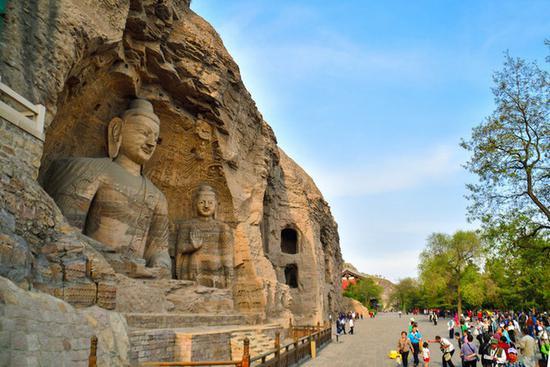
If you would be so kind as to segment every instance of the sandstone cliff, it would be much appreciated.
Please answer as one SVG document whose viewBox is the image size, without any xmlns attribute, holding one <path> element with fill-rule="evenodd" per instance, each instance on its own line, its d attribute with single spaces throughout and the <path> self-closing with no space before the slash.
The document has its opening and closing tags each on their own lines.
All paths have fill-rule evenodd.
<svg viewBox="0 0 550 367">
<path fill-rule="evenodd" d="M 0 273 L 24 288 L 44 291 L 78 306 L 97 305 L 127 311 L 132 299 L 148 288 L 143 297 L 173 297 L 154 306 L 154 312 L 217 310 L 224 308 L 229 297 L 236 312 L 258 314 L 262 320 L 293 317 L 301 322 L 311 323 L 325 319 L 340 304 L 340 274 L 342 262 L 337 229 L 328 205 L 309 176 L 279 149 L 273 132 L 263 118 L 241 80 L 238 66 L 225 49 L 219 36 L 211 26 L 191 10 L 187 0 L 69 0 L 55 1 L 38 0 L 34 1 L 8 1 L 0 41 L 0 74 L 3 82 L 34 103 L 44 104 L 47 110 L 45 142 L 29 136 L 2 119 L 0 164 Z M 235 240 L 236 279 L 231 294 L 218 295 L 195 289 L 173 296 L 182 284 L 164 283 L 144 288 L 128 279 L 121 280 L 101 254 L 96 243 L 69 226 L 54 202 L 40 187 L 50 164 L 59 157 L 105 157 L 106 122 L 123 111 L 133 97 L 150 99 L 161 121 L 161 143 L 144 172 L 167 197 L 171 222 L 191 217 L 191 193 L 200 183 L 207 183 L 216 190 L 220 198 L 219 218 L 232 228 Z M 178 305 L 190 292 L 204 303 Z M 152 303 L 143 303 L 140 307 L 150 309 Z M 127 292 L 136 286 L 136 293 Z"/>
</svg>

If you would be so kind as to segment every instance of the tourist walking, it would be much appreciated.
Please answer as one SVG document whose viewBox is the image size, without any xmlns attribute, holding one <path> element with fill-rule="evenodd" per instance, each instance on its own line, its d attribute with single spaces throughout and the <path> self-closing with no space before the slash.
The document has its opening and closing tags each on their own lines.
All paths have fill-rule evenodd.
<svg viewBox="0 0 550 367">
<path fill-rule="evenodd" d="M 420 352 L 420 344 L 422 341 L 422 335 L 418 329 L 416 323 L 414 323 L 412 327 L 412 329 L 408 336 L 410 340 L 413 347 L 413 353 L 414 365 L 415 367 L 419 365 L 419 360 L 418 355 Z"/>
<path fill-rule="evenodd" d="M 353 335 L 354 333 L 354 318 L 352 318 L 354 317 L 350 318 L 349 323 L 350 331 L 350 335 Z"/>
<path fill-rule="evenodd" d="M 463 361 L 463 367 L 476 367 L 478 358 L 478 350 L 477 346 L 473 342 L 473 335 L 469 334 L 467 337 L 467 341 L 462 345 L 461 352 L 461 357 Z"/>
<path fill-rule="evenodd" d="M 449 333 L 449 339 L 453 339 L 454 335 L 454 331 L 455 323 L 453 319 L 451 318 L 447 323 L 447 325 Z"/>
<path fill-rule="evenodd" d="M 408 357 L 411 350 L 413 350 L 413 346 L 410 340 L 407 336 L 407 332 L 403 331 L 402 330 L 400 339 L 398 341 L 397 347 L 398 351 L 401 355 L 402 365 L 404 367 L 408 367 Z"/>
</svg>

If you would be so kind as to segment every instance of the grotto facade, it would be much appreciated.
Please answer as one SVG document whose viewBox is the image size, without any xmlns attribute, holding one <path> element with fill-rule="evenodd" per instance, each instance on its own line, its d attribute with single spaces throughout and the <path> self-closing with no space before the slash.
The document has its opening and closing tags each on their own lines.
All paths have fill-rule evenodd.
<svg viewBox="0 0 550 367">
<path fill-rule="evenodd" d="M 231 357 L 232 325 L 249 325 L 268 337 L 289 323 L 312 324 L 323 321 L 341 305 L 340 277 L 342 262 L 337 227 L 328 205 L 310 177 L 278 147 L 275 135 L 263 118 L 241 80 L 239 70 L 214 29 L 191 9 L 189 0 L 100 0 L 22 1 L 8 0 L 0 20 L 0 82 L 33 104 L 45 106 L 43 131 L 33 131 L 16 126 L 5 114 L 0 115 L 0 304 L 2 320 L 0 366 L 16 360 L 30 364 L 39 359 L 62 361 L 66 365 L 87 365 L 91 337 L 97 337 L 97 358 L 103 365 L 128 365 L 139 361 L 184 358 L 195 360 Z M 128 129 L 134 124 L 145 140 L 136 147 L 148 154 L 145 160 L 134 159 L 134 176 L 116 160 L 133 149 L 126 144 L 138 140 Z M 207 339 L 185 330 L 189 327 L 204 327 L 211 334 Z M 167 346 L 154 351 L 147 340 Z M 56 328 L 56 335 L 44 335 L 44 328 Z M 199 347 L 208 339 L 210 354 Z M 150 121 L 138 126 L 137 119 Z M 10 104 L 2 94 L 0 102 Z M 140 110 L 131 117 L 126 112 Z"/>
</svg>

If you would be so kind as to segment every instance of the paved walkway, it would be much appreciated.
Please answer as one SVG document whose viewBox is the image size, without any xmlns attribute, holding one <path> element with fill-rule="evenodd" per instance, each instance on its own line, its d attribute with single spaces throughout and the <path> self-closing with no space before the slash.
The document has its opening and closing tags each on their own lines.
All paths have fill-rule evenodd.
<svg viewBox="0 0 550 367">
<path fill-rule="evenodd" d="M 390 350 L 395 350 L 401 330 L 407 330 L 409 320 L 412 315 L 404 315 L 400 319 L 397 313 L 379 313 L 377 317 L 373 319 L 357 320 L 355 330 L 355 335 L 342 335 L 337 343 L 334 335 L 332 342 L 320 352 L 315 360 L 310 360 L 302 365 L 307 367 L 397 367 L 396 361 L 389 358 L 388 354 Z M 436 335 L 448 338 L 448 332 L 446 326 L 448 319 L 440 319 L 437 326 L 430 323 L 428 317 L 419 315 L 414 317 L 419 324 L 419 328 L 425 339 L 434 339 Z M 430 367 L 441 367 L 441 354 L 438 344 L 430 344 L 431 357 Z M 456 350 L 453 360 L 455 366 L 460 366 L 459 350 Z M 409 366 L 413 367 L 412 356 L 409 356 Z"/>
</svg>

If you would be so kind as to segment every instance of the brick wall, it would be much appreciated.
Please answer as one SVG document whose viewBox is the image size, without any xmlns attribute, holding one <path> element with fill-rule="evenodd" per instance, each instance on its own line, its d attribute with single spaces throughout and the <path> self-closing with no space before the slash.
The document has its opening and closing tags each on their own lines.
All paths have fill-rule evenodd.
<svg viewBox="0 0 550 367">
<path fill-rule="evenodd" d="M 4 119 L 0 117 L 0 158 L 17 161 L 18 168 L 23 170 L 32 177 L 36 179 L 38 175 L 38 171 L 42 154 L 43 146 L 43 142 Z"/>
</svg>

